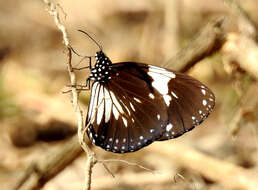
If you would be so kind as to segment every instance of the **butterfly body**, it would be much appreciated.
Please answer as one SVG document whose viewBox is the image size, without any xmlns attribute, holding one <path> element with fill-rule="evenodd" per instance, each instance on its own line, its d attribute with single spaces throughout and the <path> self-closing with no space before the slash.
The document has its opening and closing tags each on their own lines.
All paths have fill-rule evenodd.
<svg viewBox="0 0 258 190">
<path fill-rule="evenodd" d="M 112 64 L 108 57 L 106 57 L 102 51 L 98 52 L 97 52 L 95 57 L 96 59 L 96 63 L 94 67 L 95 68 L 89 68 L 91 69 L 91 73 L 89 77 L 90 80 L 93 80 L 98 82 L 105 83 L 110 79 L 110 75 L 111 67 L 110 67 Z"/>
<path fill-rule="evenodd" d="M 199 125 L 209 114 L 212 110 L 215 104 L 215 98 L 212 92 L 200 82 L 184 74 L 163 68 L 142 63 L 128 62 L 115 63 L 114 65 L 104 53 L 101 51 L 96 53 L 96 64 L 91 69 L 91 73 L 88 80 L 94 81 L 91 87 L 91 97 L 86 120 L 86 125 L 89 125 L 87 133 L 92 143 L 108 151 L 119 153 L 134 152 L 150 144 L 155 141 L 168 140 L 179 136 Z"/>
</svg>

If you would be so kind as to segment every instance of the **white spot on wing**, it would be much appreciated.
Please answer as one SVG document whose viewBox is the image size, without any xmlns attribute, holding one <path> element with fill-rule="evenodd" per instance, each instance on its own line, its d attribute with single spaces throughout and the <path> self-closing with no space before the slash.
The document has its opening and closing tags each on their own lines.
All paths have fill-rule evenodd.
<svg viewBox="0 0 258 190">
<path fill-rule="evenodd" d="M 162 75 L 158 73 L 149 71 L 148 73 L 152 78 L 153 80 L 152 85 L 159 93 L 163 94 L 167 94 L 168 92 L 168 83 L 170 80 L 170 78 L 166 76 Z M 149 70 L 151 70 L 150 67 Z"/>
<path fill-rule="evenodd" d="M 103 86 L 101 86 L 100 89 L 98 99 L 99 97 L 98 104 L 99 104 L 97 110 L 97 124 L 99 125 L 101 123 L 104 113 L 104 102 L 102 101 L 104 97 L 103 94 L 104 96 L 103 90 Z"/>
<path fill-rule="evenodd" d="M 206 95 L 206 90 L 205 89 L 201 89 L 202 94 L 205 95 Z"/>
<path fill-rule="evenodd" d="M 149 72 L 148 73 L 152 78 L 153 79 L 152 86 L 162 94 L 167 94 L 168 92 L 168 82 L 169 82 L 171 78 L 176 78 L 176 75 L 172 72 L 168 71 L 165 69 L 158 67 L 154 66 L 150 66 L 149 68 Z"/>
<path fill-rule="evenodd" d="M 92 87 L 91 94 L 91 99 L 90 103 L 89 112 L 88 111 L 89 115 L 88 118 L 92 125 L 94 123 L 95 119 L 95 109 L 97 106 L 97 99 L 99 91 L 99 87 L 100 87 L 99 83 L 94 83 Z"/>
<path fill-rule="evenodd" d="M 128 107 L 124 105 L 124 106 L 126 109 L 130 117 L 131 113 L 130 110 L 127 108 Z"/>
<path fill-rule="evenodd" d="M 116 120 L 118 120 L 119 116 L 119 113 L 116 107 L 113 105 L 113 113 L 114 115 Z"/>
<path fill-rule="evenodd" d="M 171 92 L 172 96 L 174 96 L 177 100 L 178 98 L 178 97 L 173 91 Z"/>
<path fill-rule="evenodd" d="M 91 96 L 88 113 L 89 120 L 91 119 L 92 111 L 95 97 L 96 99 L 97 97 L 95 95 L 96 90 L 98 83 L 94 83 L 91 88 Z"/>
<path fill-rule="evenodd" d="M 215 101 L 211 98 L 209 98 L 210 101 Z"/>
<path fill-rule="evenodd" d="M 176 75 L 172 72 L 160 67 L 150 65 L 149 67 L 149 71 L 151 72 L 155 72 L 161 75 L 165 75 L 167 77 L 172 78 L 176 78 Z"/>
<path fill-rule="evenodd" d="M 149 68 L 154 70 L 155 71 L 159 71 L 157 72 L 162 71 L 166 71 L 166 69 L 164 69 L 164 68 L 152 65 L 149 65 Z"/>
<path fill-rule="evenodd" d="M 134 97 L 133 99 L 139 103 L 142 103 L 139 99 Z"/>
<path fill-rule="evenodd" d="M 154 95 L 151 93 L 149 93 L 149 97 L 152 99 L 154 99 Z"/>
<path fill-rule="evenodd" d="M 104 90 L 104 95 L 105 101 L 104 99 L 105 105 L 105 123 L 107 123 L 110 119 L 112 106 L 112 102 L 109 94 L 107 89 L 105 87 Z"/>
<path fill-rule="evenodd" d="M 123 106 L 127 111 L 130 117 L 131 113 L 130 110 L 128 108 L 124 103 L 123 101 L 120 102 L 124 105 Z"/>
<path fill-rule="evenodd" d="M 170 131 L 172 129 L 173 125 L 171 123 L 166 126 L 166 131 Z"/>
<path fill-rule="evenodd" d="M 125 127 L 127 127 L 127 122 L 126 118 L 122 117 L 122 119 L 124 123 Z"/>
<path fill-rule="evenodd" d="M 135 110 L 135 109 L 132 103 L 130 101 L 130 106 L 133 110 L 134 112 Z"/>
<path fill-rule="evenodd" d="M 157 119 L 160 120 L 160 114 L 157 114 Z"/>
<path fill-rule="evenodd" d="M 202 102 L 203 106 L 206 106 L 207 105 L 207 101 L 204 99 Z"/>
<path fill-rule="evenodd" d="M 167 106 L 171 105 L 170 104 L 171 99 L 172 99 L 170 95 L 163 95 L 164 100 Z"/>
<path fill-rule="evenodd" d="M 113 92 L 111 91 L 110 90 L 111 97 L 114 104 L 114 106 L 115 104 L 117 108 L 120 113 L 123 114 L 124 112 L 121 105 L 118 101 Z"/>
</svg>

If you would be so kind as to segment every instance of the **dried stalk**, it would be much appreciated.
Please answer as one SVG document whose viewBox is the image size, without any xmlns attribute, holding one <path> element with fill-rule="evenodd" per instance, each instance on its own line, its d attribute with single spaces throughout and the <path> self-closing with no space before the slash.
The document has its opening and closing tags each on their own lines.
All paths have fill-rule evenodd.
<svg viewBox="0 0 258 190">
<path fill-rule="evenodd" d="M 79 94 L 75 86 L 76 86 L 76 77 L 72 67 L 72 51 L 70 47 L 70 44 L 65 26 L 61 23 L 57 9 L 57 6 L 52 2 L 48 0 L 43 0 L 44 3 L 47 4 L 49 14 L 54 17 L 55 24 L 62 33 L 64 43 L 67 49 L 67 69 L 70 77 L 71 85 L 74 86 L 71 90 L 72 90 L 72 100 L 76 115 L 78 123 L 78 136 L 79 142 L 84 151 L 87 153 L 88 159 L 87 157 L 86 168 L 86 176 L 84 190 L 89 190 L 91 185 L 91 180 L 92 170 L 93 166 L 97 163 L 97 160 L 94 153 L 88 146 L 85 142 L 84 139 L 84 130 L 83 113 L 78 103 L 79 95 Z"/>
<path fill-rule="evenodd" d="M 187 47 L 183 48 L 172 58 L 166 63 L 163 66 L 167 68 L 182 72 L 186 72 L 187 71 L 195 65 L 199 61 L 214 53 L 218 51 L 225 42 L 226 40 L 226 34 L 224 30 L 223 31 L 223 26 L 225 18 L 223 17 L 209 23 L 203 28 L 195 39 L 189 43 Z"/>
<path fill-rule="evenodd" d="M 19 179 L 15 185 L 13 186 L 12 190 L 37 190 L 44 186 L 47 182 L 53 178 L 66 168 L 69 165 L 77 158 L 80 156 L 83 151 L 81 147 L 79 146 L 77 137 L 73 137 L 73 138 L 60 147 L 60 151 L 56 152 L 56 154 L 49 159 L 45 159 L 43 160 L 45 161 L 32 163 L 24 172 L 19 178 Z"/>
<path fill-rule="evenodd" d="M 179 143 L 162 143 L 162 148 L 160 148 L 161 144 L 159 143 L 154 143 L 151 147 L 153 151 L 158 152 L 156 153 L 162 154 L 170 158 L 172 162 L 177 164 L 181 167 L 194 170 L 199 173 L 206 178 L 212 181 L 217 182 L 224 185 L 230 189 L 253 190 L 257 190 L 258 184 L 258 178 L 257 174 L 253 171 L 249 170 L 233 164 L 226 161 L 211 157 L 189 147 L 182 145 Z"/>
</svg>

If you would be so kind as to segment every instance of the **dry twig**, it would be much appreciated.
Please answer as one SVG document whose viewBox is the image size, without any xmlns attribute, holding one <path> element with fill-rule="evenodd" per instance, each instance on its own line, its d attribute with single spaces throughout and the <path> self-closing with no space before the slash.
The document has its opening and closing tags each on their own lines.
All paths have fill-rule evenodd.
<svg viewBox="0 0 258 190">
<path fill-rule="evenodd" d="M 151 172 L 153 174 L 155 173 L 152 169 L 148 168 L 136 163 L 127 161 L 126 160 L 114 159 L 109 159 L 107 160 L 100 160 L 98 161 L 104 163 L 109 162 L 107 163 L 113 162 L 117 162 L 124 163 L 131 166 L 136 166 L 144 170 Z"/>
<path fill-rule="evenodd" d="M 103 176 L 105 177 L 100 177 L 95 180 L 94 181 L 94 190 L 101 190 L 109 188 L 107 189 L 114 189 L 121 185 L 121 187 L 128 186 L 130 186 L 126 188 L 131 189 L 141 189 L 143 189 L 139 187 L 147 187 L 145 186 L 152 187 L 148 189 L 155 189 L 155 185 L 157 187 L 162 187 L 160 188 L 161 190 L 164 185 L 171 184 L 175 184 L 173 180 L 173 176 L 176 174 L 172 172 L 174 171 L 169 171 L 165 172 L 153 174 L 148 172 L 143 172 L 137 173 L 133 172 L 127 172 L 123 174 L 120 175 L 114 179 L 111 180 L 109 177 Z"/>
<path fill-rule="evenodd" d="M 81 148 L 78 144 L 78 140 L 76 136 L 70 140 L 64 145 L 62 145 L 63 148 L 52 157 L 49 159 L 44 159 L 44 162 L 32 163 L 28 168 L 22 175 L 19 180 L 15 185 L 12 190 L 34 190 L 39 189 L 44 186 L 47 182 L 58 174 L 69 165 L 83 152 Z"/>
<path fill-rule="evenodd" d="M 225 18 L 220 18 L 216 20 L 209 23 L 203 28 L 202 29 L 196 38 L 186 47 L 182 49 L 171 59 L 165 64 L 163 66 L 174 70 L 182 72 L 186 72 L 188 70 L 199 61 L 210 55 L 211 55 L 219 50 L 224 43 L 226 38 L 225 37 L 225 33 L 222 28 L 223 28 L 223 25 Z"/>
<path fill-rule="evenodd" d="M 87 145 L 84 140 L 84 130 L 83 125 L 84 127 L 83 117 L 83 113 L 78 103 L 79 95 L 78 90 L 74 87 L 72 87 L 72 100 L 78 122 L 78 134 L 79 142 L 84 151 L 87 153 L 88 159 L 87 157 L 86 168 L 86 176 L 84 190 L 89 190 L 90 189 L 91 181 L 92 168 L 97 162 L 97 160 L 94 153 Z M 64 43 L 67 49 L 67 59 L 68 57 L 67 64 L 67 68 L 70 78 L 71 84 L 72 86 L 76 86 L 76 77 L 72 67 L 72 62 L 71 64 L 72 58 L 72 51 L 70 47 L 70 43 L 68 38 L 67 33 L 65 26 L 61 23 L 57 9 L 57 6 L 52 2 L 48 0 L 43 0 L 44 3 L 47 4 L 49 14 L 54 17 L 55 24 L 62 33 Z"/>
<path fill-rule="evenodd" d="M 173 146 L 169 143 L 162 143 L 162 150 L 160 147 L 160 143 L 154 143 L 151 147 L 153 151 L 154 151 L 167 156 L 172 160 L 170 161 L 177 164 L 181 167 L 191 169 L 198 172 L 206 178 L 224 185 L 231 189 L 254 190 L 256 190 L 258 186 L 258 176 L 253 172 L 247 169 L 240 167 L 228 162 L 211 157 L 195 150 L 189 147 L 184 146 L 178 143 L 173 143 Z"/>
</svg>

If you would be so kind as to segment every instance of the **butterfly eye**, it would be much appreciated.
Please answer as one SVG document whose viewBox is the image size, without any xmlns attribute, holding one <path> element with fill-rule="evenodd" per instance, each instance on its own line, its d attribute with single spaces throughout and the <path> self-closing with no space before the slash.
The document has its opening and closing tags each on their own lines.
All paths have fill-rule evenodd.
<svg viewBox="0 0 258 190">
<path fill-rule="evenodd" d="M 87 133 L 91 142 L 96 145 L 108 151 L 116 153 L 124 153 L 136 151 L 150 144 L 155 141 L 160 141 L 167 140 L 178 137 L 191 130 L 196 126 L 200 124 L 206 119 L 213 109 L 215 104 L 215 97 L 211 90 L 200 82 L 190 76 L 160 67 L 140 63 L 130 62 L 112 63 L 104 53 L 101 51 L 96 53 L 96 62 L 95 66 L 91 68 L 90 80 L 94 81 L 91 87 L 91 96 L 85 125 L 89 126 Z"/>
</svg>

